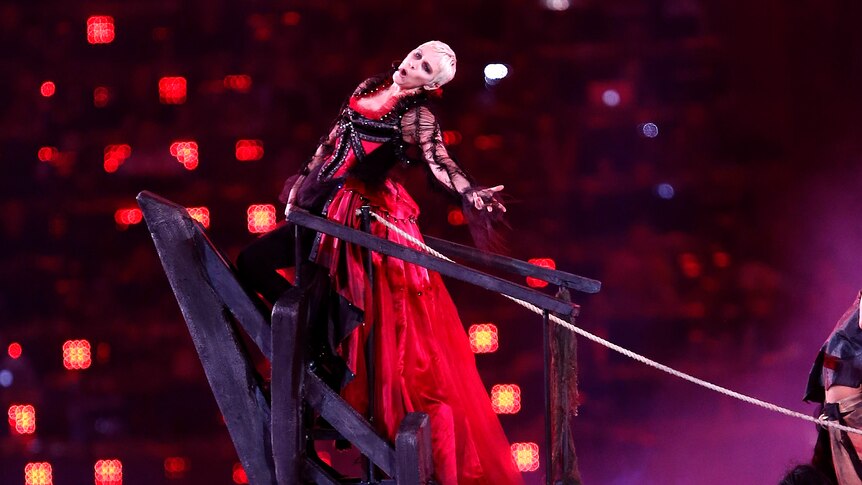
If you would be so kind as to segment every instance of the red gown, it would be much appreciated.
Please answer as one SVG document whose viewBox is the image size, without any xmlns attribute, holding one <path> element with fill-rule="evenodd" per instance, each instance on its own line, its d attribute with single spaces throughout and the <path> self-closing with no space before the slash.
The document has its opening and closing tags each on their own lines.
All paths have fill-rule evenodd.
<svg viewBox="0 0 862 485">
<path fill-rule="evenodd" d="M 340 295 L 365 312 L 365 322 L 340 343 L 339 353 L 356 376 L 342 391 L 342 396 L 360 412 L 365 413 L 368 407 L 364 344 L 375 328 L 376 401 L 373 414 L 378 431 L 393 441 L 402 418 L 409 412 L 420 411 L 430 415 L 435 476 L 441 484 L 517 484 L 523 481 L 514 464 L 508 443 L 477 370 L 466 332 L 439 274 L 398 259 L 375 253 L 372 259 L 375 278 L 373 292 L 369 290 L 363 262 L 365 249 L 321 233 L 316 240 L 313 255 L 315 262 L 328 269 L 331 283 Z M 359 161 L 355 154 L 356 144 L 350 145 L 331 175 L 342 180 L 322 210 L 327 219 L 359 229 L 360 219 L 355 212 L 366 202 L 378 213 L 415 238 L 422 240 L 417 221 L 420 209 L 400 184 L 388 178 L 381 184 L 369 184 L 349 175 L 351 168 Z M 372 234 L 412 247 L 403 237 L 372 219 Z M 382 114 L 365 112 L 352 97 L 349 109 L 367 119 L 376 119 Z M 383 143 L 361 139 L 363 156 L 373 153 Z"/>
</svg>

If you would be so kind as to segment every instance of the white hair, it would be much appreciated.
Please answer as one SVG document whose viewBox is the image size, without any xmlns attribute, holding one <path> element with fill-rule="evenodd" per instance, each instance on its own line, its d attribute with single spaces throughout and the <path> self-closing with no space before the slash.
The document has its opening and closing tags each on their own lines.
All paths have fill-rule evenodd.
<svg viewBox="0 0 862 485">
<path fill-rule="evenodd" d="M 428 83 L 436 85 L 433 89 L 441 86 L 447 83 L 453 79 L 456 71 L 457 58 L 451 47 L 445 43 L 437 40 L 433 40 L 421 44 L 418 48 L 429 47 L 435 52 L 440 55 L 440 62 L 435 77 Z"/>
</svg>

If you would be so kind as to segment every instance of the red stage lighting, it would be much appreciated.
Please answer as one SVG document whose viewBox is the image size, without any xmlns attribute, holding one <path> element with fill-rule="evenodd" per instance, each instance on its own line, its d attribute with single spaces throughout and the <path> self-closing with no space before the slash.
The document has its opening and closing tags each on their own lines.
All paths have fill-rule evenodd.
<svg viewBox="0 0 862 485">
<path fill-rule="evenodd" d="M 242 466 L 241 463 L 235 463 L 233 467 L 232 478 L 234 483 L 240 485 L 247 484 L 249 483 L 247 475 Z"/>
<path fill-rule="evenodd" d="M 474 142 L 474 146 L 478 149 L 484 151 L 490 150 L 497 149 L 501 148 L 503 143 L 503 139 L 501 135 L 480 135 L 475 138 Z"/>
<path fill-rule="evenodd" d="M 108 87 L 101 86 L 94 88 L 93 100 L 94 106 L 100 108 L 107 106 L 110 100 L 110 91 Z"/>
<path fill-rule="evenodd" d="M 91 348 L 90 344 L 87 340 L 82 339 L 78 340 L 67 340 L 63 345 L 63 363 L 65 368 L 71 370 L 81 370 L 89 368 L 91 364 Z"/>
<path fill-rule="evenodd" d="M 724 251 L 717 251 L 713 253 L 713 264 L 718 268 L 726 268 L 730 266 L 731 260 L 730 254 Z"/>
<path fill-rule="evenodd" d="M 50 162 L 55 160 L 58 154 L 58 150 L 54 147 L 45 146 L 38 149 L 38 159 L 43 162 Z"/>
<path fill-rule="evenodd" d="M 8 410 L 8 421 L 11 429 L 18 434 L 33 434 L 36 429 L 36 419 L 35 410 L 32 405 L 26 404 L 28 405 L 11 405 Z"/>
<path fill-rule="evenodd" d="M 184 477 L 189 468 L 189 460 L 184 457 L 169 457 L 165 459 L 164 464 L 165 476 L 169 479 L 180 479 Z"/>
<path fill-rule="evenodd" d="M 499 384 L 493 386 L 491 392 L 491 401 L 493 411 L 497 414 L 515 414 L 521 410 L 521 391 L 518 385 L 511 384 Z"/>
<path fill-rule="evenodd" d="M 551 269 L 556 269 L 555 261 L 550 258 L 536 258 L 532 259 L 529 259 L 528 262 L 536 266 Z M 543 288 L 548 286 L 547 282 L 537 278 L 527 277 L 526 280 L 528 286 L 535 288 Z"/>
<path fill-rule="evenodd" d="M 99 460 L 94 464 L 95 478 L 95 485 L 122 485 L 122 464 L 120 460 L 116 459 L 108 459 L 106 460 Z"/>
<path fill-rule="evenodd" d="M 295 26 L 299 24 L 301 19 L 301 15 L 297 12 L 293 11 L 287 11 L 282 16 L 282 24 L 289 26 Z"/>
<path fill-rule="evenodd" d="M 249 91 L 252 85 L 252 78 L 248 75 L 226 75 L 223 82 L 225 89 L 227 89 L 242 93 L 245 93 Z"/>
<path fill-rule="evenodd" d="M 190 217 L 194 219 L 200 223 L 206 228 L 210 228 L 210 210 L 204 206 L 199 207 L 188 207 L 187 211 Z"/>
<path fill-rule="evenodd" d="M 264 154 L 263 142 L 259 140 L 244 139 L 236 141 L 235 152 L 237 160 L 242 161 L 253 161 L 260 160 Z"/>
<path fill-rule="evenodd" d="M 524 443 L 513 443 L 511 446 L 512 455 L 518 469 L 523 472 L 530 472 L 538 470 L 539 466 L 539 448 L 537 444 L 532 442 L 528 442 Z"/>
<path fill-rule="evenodd" d="M 125 143 L 120 145 L 109 145 L 104 148 L 104 162 L 103 166 L 105 171 L 109 173 L 116 172 L 119 167 L 131 154 L 131 147 Z"/>
<path fill-rule="evenodd" d="M 270 204 L 256 204 L 248 207 L 247 212 L 247 220 L 249 233 L 265 233 L 270 231 L 276 227 L 276 210 L 274 205 Z"/>
<path fill-rule="evenodd" d="M 678 261 L 683 274 L 688 278 L 698 278 L 702 273 L 702 266 L 697 256 L 692 253 L 683 253 L 678 257 Z"/>
<path fill-rule="evenodd" d="M 187 83 L 184 77 L 174 76 L 176 77 L 162 77 L 159 81 L 159 90 L 160 102 L 163 104 L 169 104 L 174 105 L 186 103 L 187 87 Z"/>
<path fill-rule="evenodd" d="M 22 354 L 22 347 L 20 343 L 16 342 L 12 342 L 8 347 L 7 351 L 9 356 L 13 359 L 18 359 Z"/>
<path fill-rule="evenodd" d="M 115 221 L 121 228 L 125 228 L 130 225 L 134 225 L 140 223 L 142 220 L 142 213 L 140 209 L 136 208 L 127 208 L 125 209 L 118 209 L 115 213 Z"/>
<path fill-rule="evenodd" d="M 462 136 L 460 132 L 453 130 L 443 131 L 443 140 L 445 145 L 456 145 L 460 144 L 462 140 Z"/>
<path fill-rule="evenodd" d="M 470 326 L 468 331 L 471 350 L 475 353 L 490 353 L 498 350 L 498 334 L 497 327 L 493 324 L 487 323 L 485 324 L 475 324 Z"/>
<path fill-rule="evenodd" d="M 52 468 L 49 462 L 32 462 L 26 464 L 24 471 L 25 471 L 25 485 L 53 485 L 52 474 Z"/>
<path fill-rule="evenodd" d="M 171 155 L 175 157 L 188 170 L 193 170 L 197 167 L 199 162 L 198 153 L 198 144 L 194 141 L 177 141 L 171 144 L 170 151 Z"/>
<path fill-rule="evenodd" d="M 90 44 L 107 44 L 113 42 L 115 35 L 115 31 L 114 20 L 112 16 L 90 16 L 87 20 L 87 39 Z"/>
<path fill-rule="evenodd" d="M 56 91 L 56 86 L 54 82 L 50 81 L 46 81 L 42 83 L 40 88 L 40 92 L 43 97 L 50 97 L 54 95 Z"/>
<path fill-rule="evenodd" d="M 461 209 L 459 208 L 451 208 L 448 213 L 447 220 L 449 224 L 454 226 L 458 226 L 466 224 L 465 218 Z"/>
</svg>

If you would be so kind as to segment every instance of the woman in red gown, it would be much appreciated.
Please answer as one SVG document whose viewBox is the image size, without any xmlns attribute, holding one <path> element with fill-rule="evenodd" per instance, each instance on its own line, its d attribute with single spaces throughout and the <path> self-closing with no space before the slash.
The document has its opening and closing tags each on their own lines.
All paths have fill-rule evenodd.
<svg viewBox="0 0 862 485">
<path fill-rule="evenodd" d="M 327 315 L 317 332 L 324 345 L 315 349 L 315 355 L 330 354 L 329 364 L 321 365 L 336 375 L 341 364 L 341 376 L 334 379 L 341 387 L 341 395 L 361 413 L 367 412 L 368 403 L 365 370 L 365 343 L 374 330 L 375 393 L 374 422 L 379 432 L 393 440 L 405 413 L 423 411 L 430 416 L 435 476 L 441 484 L 508 484 L 523 483 L 511 457 L 509 446 L 476 367 L 462 323 L 438 273 L 374 252 L 374 288 L 369 288 L 363 263 L 366 250 L 324 234 L 313 234 L 309 258 L 326 276 L 326 292 L 319 292 L 318 305 Z M 332 129 L 300 174 L 287 181 L 287 212 L 295 205 L 350 227 L 361 228 L 357 210 L 364 204 L 416 239 L 422 240 L 417 224 L 420 209 L 391 173 L 396 165 L 426 165 L 437 181 L 460 198 L 477 244 L 486 244 L 489 225 L 506 210 L 495 194 L 503 187 L 477 188 L 446 152 L 440 128 L 428 107 L 429 98 L 455 75 L 456 59 L 450 47 L 440 41 L 430 41 L 411 52 L 393 72 L 364 81 L 343 108 Z M 290 264 L 292 228 L 287 224 L 260 239 L 241 254 L 237 264 L 244 279 L 273 302 L 288 285 L 272 269 Z M 402 236 L 373 220 L 372 234 L 412 247 Z M 280 262 L 271 258 L 273 252 L 280 253 Z"/>
</svg>

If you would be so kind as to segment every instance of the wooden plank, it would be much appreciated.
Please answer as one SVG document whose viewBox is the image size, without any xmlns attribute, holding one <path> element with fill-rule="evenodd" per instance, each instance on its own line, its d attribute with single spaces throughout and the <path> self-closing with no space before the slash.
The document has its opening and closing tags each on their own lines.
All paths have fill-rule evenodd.
<svg viewBox="0 0 862 485">
<path fill-rule="evenodd" d="M 450 257 L 463 259 L 495 269 L 522 276 L 537 278 L 550 283 L 587 293 L 598 293 L 601 288 L 601 282 L 596 280 L 562 271 L 540 267 L 521 260 L 497 254 L 485 252 L 474 248 L 449 241 L 429 236 L 424 236 L 425 243 L 432 248 Z"/>
<path fill-rule="evenodd" d="M 218 296 L 202 262 L 205 258 L 195 237 L 198 227 L 183 208 L 143 192 L 138 200 L 166 274 L 178 302 L 207 377 L 243 467 L 252 485 L 276 484 L 275 471 L 270 446 L 270 408 L 251 360 L 244 350 L 241 339 L 223 302 Z"/>
<path fill-rule="evenodd" d="M 273 347 L 271 391 L 272 411 L 272 449 L 277 479 L 280 484 L 299 483 L 303 468 L 304 445 L 302 405 L 302 391 L 306 357 L 304 349 L 307 338 L 305 311 L 305 295 L 302 289 L 294 287 L 279 298 L 273 309 L 272 320 L 272 339 Z"/>
<path fill-rule="evenodd" d="M 400 484 L 427 484 L 433 476 L 434 470 L 431 443 L 430 419 L 426 413 L 415 412 L 407 414 L 400 424 L 395 445 L 397 462 L 396 467 L 396 481 Z"/>
<path fill-rule="evenodd" d="M 328 422 L 382 470 L 389 476 L 395 476 L 395 452 L 391 445 L 378 435 L 362 416 L 310 370 L 306 370 L 305 381 L 305 400 L 310 405 Z"/>
<path fill-rule="evenodd" d="M 303 462 L 303 471 L 302 475 L 305 481 L 309 481 L 318 485 L 339 485 L 342 483 L 334 478 L 321 466 L 310 459 L 306 458 Z M 299 480 L 292 482 L 282 482 L 286 485 L 300 482 Z"/>
<path fill-rule="evenodd" d="M 297 208 L 290 211 L 287 219 L 297 224 L 317 231 L 326 233 L 338 238 L 408 262 L 422 266 L 446 276 L 461 280 L 493 291 L 511 296 L 567 317 L 577 315 L 579 306 L 565 302 L 539 292 L 455 263 L 449 262 L 378 237 L 330 221 Z"/>
</svg>

